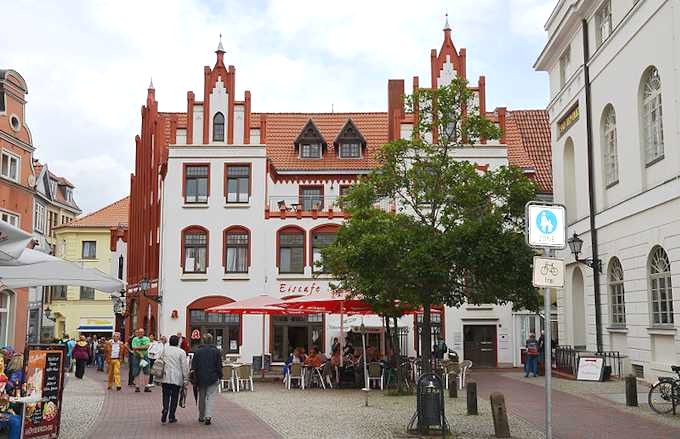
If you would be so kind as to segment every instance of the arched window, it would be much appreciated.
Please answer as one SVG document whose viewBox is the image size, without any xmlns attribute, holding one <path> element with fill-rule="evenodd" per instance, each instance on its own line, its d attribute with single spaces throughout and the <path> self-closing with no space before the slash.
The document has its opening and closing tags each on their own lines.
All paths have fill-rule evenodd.
<svg viewBox="0 0 680 439">
<path fill-rule="evenodd" d="M 606 106 L 603 112 L 601 123 L 602 143 L 602 147 L 604 155 L 605 175 L 605 181 L 607 188 L 617 183 L 619 178 L 618 165 L 617 140 L 616 119 L 615 110 L 611 104 Z"/>
<path fill-rule="evenodd" d="M 214 115 L 213 122 L 213 141 L 225 141 L 224 133 L 225 135 L 225 120 L 224 116 L 220 111 Z"/>
<path fill-rule="evenodd" d="M 312 265 L 313 273 L 327 273 L 328 271 L 322 264 L 321 266 L 322 258 L 321 252 L 323 248 L 327 247 L 333 243 L 340 225 L 334 224 L 329 224 L 316 227 L 310 231 L 310 243 L 311 251 L 310 258 Z"/>
<path fill-rule="evenodd" d="M 655 246 L 651 252 L 648 261 L 648 268 L 650 299 L 651 315 L 652 325 L 671 325 L 674 323 L 673 312 L 673 304 L 671 274 L 670 262 L 667 254 L 663 248 L 659 246 Z"/>
<path fill-rule="evenodd" d="M 208 262 L 208 231 L 202 227 L 196 226 L 192 226 L 182 230 L 182 265 L 184 273 L 206 273 Z"/>
<path fill-rule="evenodd" d="M 305 261 L 305 231 L 298 227 L 290 226 L 280 229 L 277 233 L 277 261 L 279 269 L 279 273 L 295 273 L 297 274 L 304 273 Z"/>
<path fill-rule="evenodd" d="M 619 259 L 617 257 L 613 257 L 609 263 L 608 274 L 611 309 L 611 326 L 625 326 L 626 322 L 625 313 L 625 300 L 624 277 L 623 269 Z"/>
<path fill-rule="evenodd" d="M 224 242 L 225 250 L 224 257 L 225 273 L 247 273 L 250 265 L 250 233 L 248 229 L 238 226 L 228 228 L 224 232 Z"/>
<path fill-rule="evenodd" d="M 641 106 L 640 110 L 642 133 L 642 141 L 645 152 L 646 165 L 650 165 L 655 161 L 663 158 L 664 154 L 663 126 L 662 115 L 662 97 L 661 82 L 658 70 L 654 67 L 649 67 L 643 76 L 641 87 Z"/>
<path fill-rule="evenodd" d="M 572 138 L 568 138 L 565 143 L 564 150 L 564 203 L 566 207 L 566 213 L 568 222 L 572 222 L 576 220 L 577 216 L 576 207 L 576 186 L 575 165 L 574 146 Z"/>
</svg>

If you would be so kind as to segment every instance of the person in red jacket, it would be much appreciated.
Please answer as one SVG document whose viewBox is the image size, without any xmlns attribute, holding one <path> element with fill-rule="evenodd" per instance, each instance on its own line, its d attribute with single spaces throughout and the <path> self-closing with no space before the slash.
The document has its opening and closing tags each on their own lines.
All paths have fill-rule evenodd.
<svg viewBox="0 0 680 439">
<path fill-rule="evenodd" d="M 85 371 L 85 366 L 90 357 L 90 353 L 89 346 L 84 335 L 81 335 L 78 342 L 77 342 L 72 351 L 72 356 L 76 361 L 76 367 L 75 376 L 80 379 L 82 379 Z"/>
<path fill-rule="evenodd" d="M 187 353 L 189 353 L 190 349 L 189 340 L 185 337 L 183 337 L 181 331 L 176 334 L 178 338 L 179 347 Z"/>
</svg>

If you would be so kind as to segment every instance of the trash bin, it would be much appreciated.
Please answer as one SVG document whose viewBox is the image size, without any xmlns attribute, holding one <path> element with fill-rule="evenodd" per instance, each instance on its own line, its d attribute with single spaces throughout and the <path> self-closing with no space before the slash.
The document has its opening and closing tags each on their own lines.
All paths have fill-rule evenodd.
<svg viewBox="0 0 680 439">
<path fill-rule="evenodd" d="M 419 378 L 417 386 L 417 406 L 418 430 L 422 432 L 426 432 L 432 427 L 436 427 L 439 429 L 445 429 L 445 423 L 444 418 L 443 385 L 442 381 L 436 374 L 424 374 Z"/>
</svg>

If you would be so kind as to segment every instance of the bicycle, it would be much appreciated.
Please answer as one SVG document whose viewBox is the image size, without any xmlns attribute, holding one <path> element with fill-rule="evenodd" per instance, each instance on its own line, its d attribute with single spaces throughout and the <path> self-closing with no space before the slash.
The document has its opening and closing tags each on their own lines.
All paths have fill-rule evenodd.
<svg viewBox="0 0 680 439">
<path fill-rule="evenodd" d="M 667 414 L 671 412 L 676 415 L 676 408 L 680 403 L 680 366 L 671 366 L 671 370 L 679 376 L 677 377 L 659 377 L 656 383 L 651 386 L 648 395 L 648 402 L 652 410 L 659 414 Z"/>
</svg>

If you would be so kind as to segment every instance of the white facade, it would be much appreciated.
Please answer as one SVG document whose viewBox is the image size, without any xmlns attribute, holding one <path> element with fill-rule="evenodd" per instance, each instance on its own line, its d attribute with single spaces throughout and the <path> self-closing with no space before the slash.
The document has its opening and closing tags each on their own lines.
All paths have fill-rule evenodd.
<svg viewBox="0 0 680 439">
<path fill-rule="evenodd" d="M 622 352 L 638 375 L 650 380 L 670 371 L 670 365 L 679 364 L 680 286 L 680 114 L 678 72 L 680 65 L 678 38 L 680 31 L 680 0 L 628 0 L 594 1 L 561 0 L 545 25 L 550 38 L 536 64 L 536 69 L 547 71 L 550 77 L 551 100 L 548 109 L 551 121 L 555 201 L 564 203 L 568 210 L 569 234 L 578 233 L 584 243 L 581 257 L 591 257 L 589 216 L 585 82 L 583 63 L 583 18 L 587 24 L 590 57 L 588 62 L 591 90 L 593 163 L 594 175 L 595 221 L 603 270 L 600 280 L 603 350 Z M 596 350 L 595 304 L 592 269 L 576 263 L 568 250 L 560 254 L 569 262 L 565 288 L 558 293 L 560 343 Z M 657 273 L 650 262 L 661 247 L 670 266 L 668 272 Z M 654 108 L 650 113 L 648 79 L 655 70 L 660 80 L 653 83 L 651 96 L 663 109 Z M 623 282 L 618 282 L 615 269 L 618 260 L 622 268 Z"/>
</svg>

